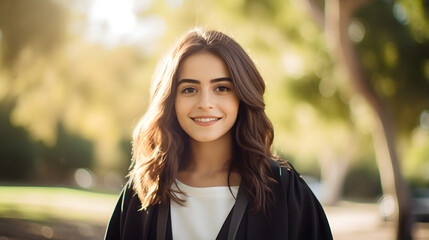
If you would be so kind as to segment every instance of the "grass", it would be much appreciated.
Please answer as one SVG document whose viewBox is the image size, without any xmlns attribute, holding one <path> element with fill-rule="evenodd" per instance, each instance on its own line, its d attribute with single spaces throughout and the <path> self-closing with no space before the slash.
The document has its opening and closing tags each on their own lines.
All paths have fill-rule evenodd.
<svg viewBox="0 0 429 240">
<path fill-rule="evenodd" d="M 17 218 L 36 221 L 42 221 L 52 219 L 60 219 L 74 221 L 90 222 L 103 225 L 107 223 L 112 213 L 118 198 L 118 194 L 111 194 L 91 192 L 87 191 L 61 187 L 44 187 L 0 186 L 0 218 Z"/>
</svg>

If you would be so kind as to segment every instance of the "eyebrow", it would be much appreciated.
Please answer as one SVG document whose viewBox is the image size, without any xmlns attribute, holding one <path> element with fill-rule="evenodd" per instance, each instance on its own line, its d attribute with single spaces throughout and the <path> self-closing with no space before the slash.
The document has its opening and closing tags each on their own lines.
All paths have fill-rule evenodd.
<svg viewBox="0 0 429 240">
<path fill-rule="evenodd" d="M 188 83 L 198 84 L 202 83 L 198 80 L 192 79 L 181 79 L 178 83 L 177 85 L 180 85 L 182 83 Z M 210 83 L 214 83 L 218 82 L 227 81 L 232 82 L 232 79 L 228 77 L 221 77 L 223 78 L 218 78 L 210 80 Z"/>
</svg>

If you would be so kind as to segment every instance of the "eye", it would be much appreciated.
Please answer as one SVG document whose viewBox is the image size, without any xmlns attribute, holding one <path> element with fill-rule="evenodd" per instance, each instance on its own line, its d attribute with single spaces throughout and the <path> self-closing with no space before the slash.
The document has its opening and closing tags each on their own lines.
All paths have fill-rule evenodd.
<svg viewBox="0 0 429 240">
<path fill-rule="evenodd" d="M 217 87 L 216 87 L 215 91 L 223 92 L 228 91 L 231 89 L 225 86 L 219 86 Z"/>
<path fill-rule="evenodd" d="M 182 93 L 192 93 L 196 92 L 196 89 L 191 87 L 186 87 L 188 88 L 184 88 L 182 91 Z"/>
</svg>

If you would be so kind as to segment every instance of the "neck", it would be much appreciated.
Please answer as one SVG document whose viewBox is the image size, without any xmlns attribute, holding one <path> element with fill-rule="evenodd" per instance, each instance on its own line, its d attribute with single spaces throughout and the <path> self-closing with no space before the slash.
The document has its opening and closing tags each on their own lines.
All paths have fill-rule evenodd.
<svg viewBox="0 0 429 240">
<path fill-rule="evenodd" d="M 211 173 L 216 172 L 228 172 L 231 159 L 232 145 L 232 139 L 231 132 L 229 132 L 223 136 L 215 141 L 207 142 L 198 142 L 190 138 L 190 161 L 187 170 L 194 171 Z"/>
<path fill-rule="evenodd" d="M 239 186 L 241 178 L 239 174 L 235 172 L 229 172 L 232 155 L 232 134 L 229 132 L 218 140 L 204 143 L 190 139 L 190 148 L 188 164 L 179 172 L 178 179 L 185 184 L 196 187 L 227 186 Z"/>
</svg>

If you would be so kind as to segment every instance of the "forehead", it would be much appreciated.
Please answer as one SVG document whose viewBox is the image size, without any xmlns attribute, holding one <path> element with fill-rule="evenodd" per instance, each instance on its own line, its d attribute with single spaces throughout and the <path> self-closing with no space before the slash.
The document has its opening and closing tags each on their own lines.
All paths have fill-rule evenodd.
<svg viewBox="0 0 429 240">
<path fill-rule="evenodd" d="M 210 52 L 206 51 L 200 51 L 189 56 L 184 59 L 179 70 L 179 80 L 185 78 L 195 79 L 201 81 L 206 80 L 210 80 L 218 78 L 226 77 L 230 77 L 230 74 L 228 68 L 223 59 L 216 55 Z"/>
</svg>

